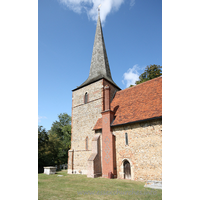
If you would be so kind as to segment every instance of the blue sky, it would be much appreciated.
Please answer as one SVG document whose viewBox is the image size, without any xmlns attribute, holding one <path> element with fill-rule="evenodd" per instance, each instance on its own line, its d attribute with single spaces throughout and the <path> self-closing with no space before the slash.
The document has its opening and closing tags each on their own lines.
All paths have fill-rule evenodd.
<svg viewBox="0 0 200 200">
<path fill-rule="evenodd" d="M 103 33 L 110 66 L 113 79 L 120 88 L 124 89 L 135 82 L 146 66 L 152 64 L 162 65 L 162 0 L 132 0 L 128 1 L 118 0 L 95 1 L 85 0 L 84 1 L 78 0 L 74 1 L 70 0 L 39 0 L 38 3 L 38 124 L 49 130 L 52 124 L 57 118 L 58 114 L 65 112 L 71 115 L 72 98 L 72 90 L 83 83 L 88 78 L 96 27 L 97 11 L 97 7 L 101 2 L 101 7 L 100 14 L 103 26 Z"/>
</svg>

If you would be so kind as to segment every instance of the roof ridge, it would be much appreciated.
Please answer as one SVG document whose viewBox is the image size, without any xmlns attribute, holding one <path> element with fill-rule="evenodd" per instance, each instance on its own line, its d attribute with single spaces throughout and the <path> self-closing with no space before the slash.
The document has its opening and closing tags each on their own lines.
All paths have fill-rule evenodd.
<svg viewBox="0 0 200 200">
<path fill-rule="evenodd" d="M 144 82 L 137 85 L 133 85 L 132 87 L 129 87 L 119 91 L 117 91 L 117 93 L 121 92 L 125 90 L 132 89 L 143 84 L 147 84 L 146 83 L 154 80 L 160 78 L 162 78 L 162 74 L 161 76 L 154 78 L 150 80 Z"/>
</svg>

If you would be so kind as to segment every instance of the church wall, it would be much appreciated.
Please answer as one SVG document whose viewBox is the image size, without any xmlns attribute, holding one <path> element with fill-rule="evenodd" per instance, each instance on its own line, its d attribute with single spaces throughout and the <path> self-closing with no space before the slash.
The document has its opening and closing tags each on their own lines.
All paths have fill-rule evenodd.
<svg viewBox="0 0 200 200">
<path fill-rule="evenodd" d="M 90 155 L 91 155 L 92 145 L 92 139 L 94 135 L 94 131 L 92 130 L 97 120 L 101 117 L 102 105 L 102 80 L 100 80 L 96 82 L 84 87 L 77 90 L 73 91 L 72 110 L 72 134 L 71 147 L 74 151 L 73 156 L 73 173 L 78 173 L 87 174 L 87 161 Z M 88 103 L 84 104 L 84 98 L 86 91 L 88 95 Z M 86 137 L 88 137 L 88 150 L 86 150 Z"/>
<path fill-rule="evenodd" d="M 90 156 L 92 151 L 90 150 L 81 150 L 79 151 L 75 150 L 74 152 L 73 173 L 78 174 L 87 174 L 87 167 L 88 165 L 87 161 L 89 157 Z"/>
<path fill-rule="evenodd" d="M 114 86 L 108 82 L 103 79 L 98 81 L 77 90 L 73 91 L 72 98 L 72 131 L 71 144 L 71 148 L 74 154 L 70 153 L 69 158 L 71 163 L 69 167 L 71 172 L 78 174 L 77 173 L 87 174 L 88 165 L 87 161 L 92 152 L 92 138 L 94 137 L 95 131 L 93 131 L 93 127 L 94 127 L 98 119 L 102 117 L 101 113 L 103 109 L 103 100 L 104 92 L 103 87 L 105 84 L 110 85 L 111 90 L 110 94 L 112 98 L 116 90 Z M 88 103 L 84 104 L 84 98 L 86 91 L 88 95 Z M 86 150 L 86 137 L 88 137 L 88 150 Z M 73 154 L 73 159 L 72 157 Z"/>
<path fill-rule="evenodd" d="M 73 118 L 72 140 L 72 149 L 77 150 L 84 150 L 86 149 L 85 144 L 85 140 L 87 136 L 89 141 L 88 145 L 88 149 L 91 150 L 91 141 L 94 134 L 93 128 L 97 120 L 101 117 L 102 101 L 102 80 L 101 80 L 73 92 L 72 118 Z M 84 96 L 86 92 L 88 93 L 89 99 L 88 103 L 84 104 Z"/>
<path fill-rule="evenodd" d="M 116 127 L 112 127 L 113 133 L 116 137 L 116 149 L 117 171 L 117 177 L 122 179 L 124 178 L 123 161 L 128 160 L 131 165 L 131 180 L 142 181 L 153 180 L 162 181 L 162 119 L 159 120 L 155 120 L 121 126 Z M 128 145 L 125 145 L 125 133 L 129 134 L 128 135 Z"/>
</svg>

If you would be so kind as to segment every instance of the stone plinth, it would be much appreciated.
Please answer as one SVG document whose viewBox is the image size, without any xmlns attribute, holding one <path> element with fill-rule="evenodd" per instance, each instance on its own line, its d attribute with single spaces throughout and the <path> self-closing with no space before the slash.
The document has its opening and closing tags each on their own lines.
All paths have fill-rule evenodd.
<svg viewBox="0 0 200 200">
<path fill-rule="evenodd" d="M 56 172 L 56 167 L 49 166 L 51 167 L 44 167 L 44 174 L 50 175 L 51 174 L 55 174 Z"/>
</svg>

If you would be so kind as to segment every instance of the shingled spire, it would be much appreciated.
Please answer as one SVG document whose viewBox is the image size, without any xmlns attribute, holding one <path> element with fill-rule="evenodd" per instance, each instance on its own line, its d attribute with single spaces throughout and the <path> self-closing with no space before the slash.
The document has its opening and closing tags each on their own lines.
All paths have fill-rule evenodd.
<svg viewBox="0 0 200 200">
<path fill-rule="evenodd" d="M 104 78 L 113 84 L 118 88 L 121 89 L 113 82 L 111 74 L 108 59 L 105 46 L 102 28 L 101 23 L 100 16 L 98 13 L 98 18 L 97 22 L 95 38 L 94 43 L 92 56 L 90 68 L 90 71 L 88 79 L 81 85 L 75 89 L 75 90 L 87 85 L 91 83 L 101 79 Z"/>
</svg>

